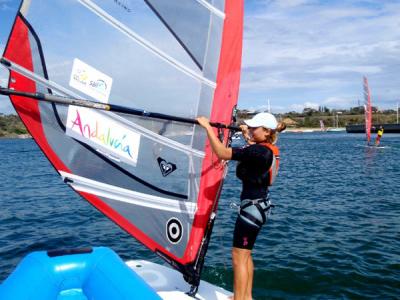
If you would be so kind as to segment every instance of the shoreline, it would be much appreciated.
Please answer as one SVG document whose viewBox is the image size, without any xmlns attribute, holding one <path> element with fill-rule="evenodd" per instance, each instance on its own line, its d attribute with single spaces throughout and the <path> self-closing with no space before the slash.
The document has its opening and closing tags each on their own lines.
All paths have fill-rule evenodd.
<svg viewBox="0 0 400 300">
<path fill-rule="evenodd" d="M 301 127 L 297 127 L 299 128 L 287 128 L 281 133 L 298 133 L 319 132 L 325 132 L 346 131 L 346 127 L 332 128 L 327 128 L 326 130 L 322 130 L 319 128 Z M 0 136 L 0 140 L 3 139 L 32 139 L 32 136 L 28 133 L 24 134 L 11 134 L 3 136 Z"/>
<path fill-rule="evenodd" d="M 28 134 L 11 134 L 3 136 L 0 137 L 0 141 L 2 139 L 32 139 L 32 136 L 31 135 L 27 133 Z"/>
<path fill-rule="evenodd" d="M 296 128 L 287 128 L 281 133 L 287 132 L 294 133 L 298 133 L 317 132 L 346 132 L 346 128 L 345 127 L 331 128 L 329 127 L 324 130 L 322 130 L 319 128 L 313 127 L 315 128 L 305 127 L 300 127 Z"/>
</svg>

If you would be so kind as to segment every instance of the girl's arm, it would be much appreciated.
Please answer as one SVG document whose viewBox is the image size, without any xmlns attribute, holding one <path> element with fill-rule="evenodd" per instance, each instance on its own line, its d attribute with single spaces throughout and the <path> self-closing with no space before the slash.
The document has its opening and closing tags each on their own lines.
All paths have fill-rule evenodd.
<svg viewBox="0 0 400 300">
<path fill-rule="evenodd" d="M 219 158 L 225 160 L 230 160 L 232 157 L 232 148 L 228 148 L 219 140 L 210 124 L 209 125 L 209 120 L 205 117 L 198 117 L 197 120 L 201 126 L 205 128 L 213 151 L 217 156 Z"/>
</svg>

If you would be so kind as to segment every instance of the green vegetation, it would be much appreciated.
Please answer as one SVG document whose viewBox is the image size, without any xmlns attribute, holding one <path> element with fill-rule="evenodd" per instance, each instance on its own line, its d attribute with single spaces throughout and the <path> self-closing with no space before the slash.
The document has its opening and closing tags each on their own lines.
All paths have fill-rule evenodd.
<svg viewBox="0 0 400 300">
<path fill-rule="evenodd" d="M 354 107 L 347 110 L 336 110 L 325 107 L 321 107 L 317 110 L 312 108 L 305 108 L 302 113 L 296 112 L 290 112 L 277 115 L 279 119 L 284 121 L 289 127 L 298 128 L 298 127 L 319 128 L 321 119 L 324 123 L 326 128 L 331 127 L 344 127 L 351 124 L 364 124 L 364 106 Z M 395 110 L 389 110 L 379 111 L 376 107 L 372 107 L 372 113 L 373 124 L 386 124 L 397 123 L 397 116 Z M 237 116 L 239 120 L 250 118 L 254 113 L 247 110 L 239 110 Z"/>
<path fill-rule="evenodd" d="M 317 110 L 310 108 L 305 108 L 302 113 L 296 112 L 290 112 L 277 115 L 279 119 L 284 121 L 288 127 L 297 128 L 303 127 L 312 128 L 320 128 L 320 120 L 323 120 L 326 128 L 331 127 L 344 127 L 350 124 L 364 124 L 364 106 L 350 108 L 349 110 L 332 110 L 326 107 L 321 107 Z M 0 113 L 0 137 L 18 137 L 22 135 L 28 136 L 28 132 L 18 116 L 13 114 L 7 115 Z M 375 107 L 373 107 L 373 124 L 389 124 L 397 122 L 396 110 L 388 110 L 380 111 Z M 245 109 L 237 111 L 237 119 L 240 120 L 251 118 L 251 116 L 259 112 L 251 112 Z"/>
<path fill-rule="evenodd" d="M 28 134 L 28 133 L 25 127 L 18 116 L 12 114 L 8 115 L 4 115 L 0 113 L 0 137 L 17 137 L 21 135 L 25 135 Z"/>
</svg>

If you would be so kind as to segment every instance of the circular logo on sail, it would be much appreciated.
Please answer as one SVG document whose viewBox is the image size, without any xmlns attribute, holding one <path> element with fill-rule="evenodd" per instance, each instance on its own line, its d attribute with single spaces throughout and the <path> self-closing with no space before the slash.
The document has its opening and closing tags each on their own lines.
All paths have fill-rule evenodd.
<svg viewBox="0 0 400 300">
<path fill-rule="evenodd" d="M 166 225 L 166 229 L 167 237 L 170 242 L 174 244 L 178 243 L 181 239 L 182 238 L 183 228 L 181 223 L 178 219 L 174 218 L 170 218 L 172 219 L 169 219 Z"/>
</svg>

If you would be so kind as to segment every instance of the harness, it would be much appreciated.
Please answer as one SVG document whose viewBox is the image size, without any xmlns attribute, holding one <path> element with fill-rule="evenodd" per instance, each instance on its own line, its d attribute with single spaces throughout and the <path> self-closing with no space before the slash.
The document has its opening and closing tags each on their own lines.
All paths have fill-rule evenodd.
<svg viewBox="0 0 400 300">
<path fill-rule="evenodd" d="M 267 216 L 265 215 L 269 215 L 271 208 L 275 207 L 271 202 L 269 199 L 269 195 L 268 194 L 267 198 L 256 199 L 252 200 L 248 199 L 242 200 L 242 202 L 239 211 L 239 215 L 245 219 L 252 222 L 253 223 L 257 226 L 260 227 L 264 224 L 265 224 L 267 220 Z M 261 220 L 249 212 L 248 209 L 252 206 L 254 206 L 258 211 L 262 219 Z M 261 207 L 264 206 L 266 207 Z"/>
</svg>

